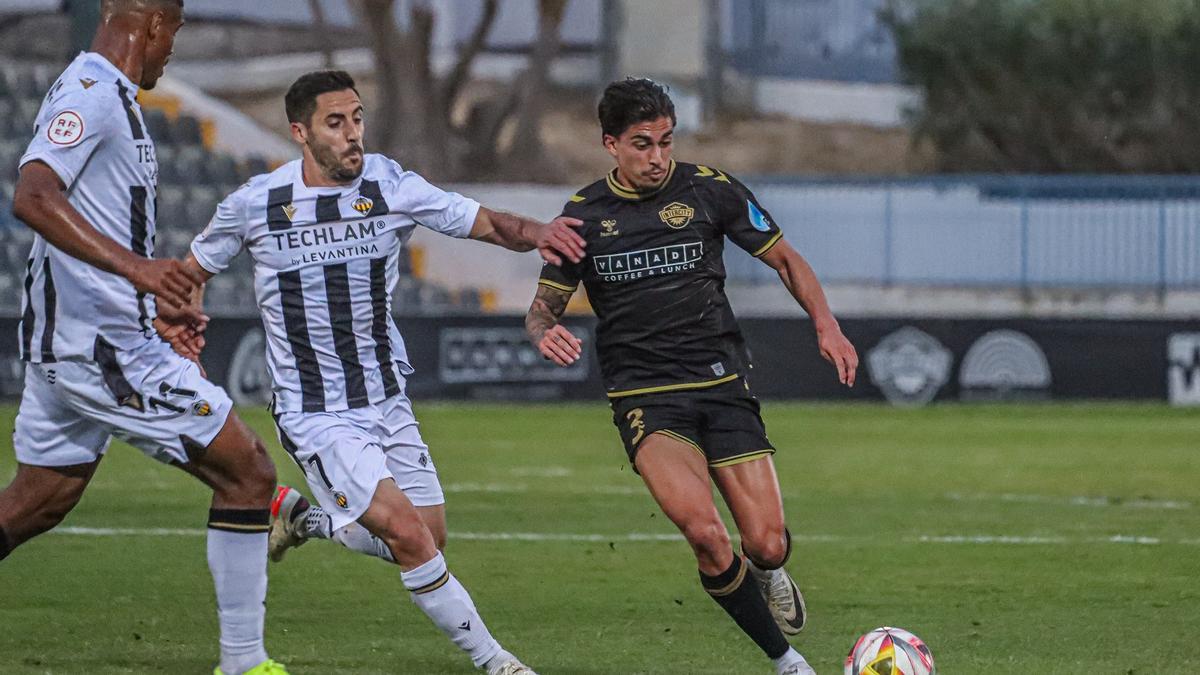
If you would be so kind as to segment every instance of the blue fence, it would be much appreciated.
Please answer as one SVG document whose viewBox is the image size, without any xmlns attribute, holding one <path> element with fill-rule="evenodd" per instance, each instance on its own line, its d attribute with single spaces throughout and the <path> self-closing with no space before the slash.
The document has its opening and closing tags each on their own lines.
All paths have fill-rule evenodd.
<svg viewBox="0 0 1200 675">
<path fill-rule="evenodd" d="M 726 41 L 731 63 L 735 69 L 757 76 L 865 82 L 895 82 L 898 78 L 896 51 L 890 30 L 881 24 L 878 15 L 886 0 L 735 0 L 730 7 L 731 30 Z"/>
<path fill-rule="evenodd" d="M 897 180 L 763 179 L 747 181 L 786 233 L 825 281 L 896 285 L 1182 289 L 1200 287 L 1200 177 L 1117 177 L 969 176 Z M 736 250 L 726 255 L 731 280 L 752 283 L 776 281 L 773 271 Z"/>
</svg>

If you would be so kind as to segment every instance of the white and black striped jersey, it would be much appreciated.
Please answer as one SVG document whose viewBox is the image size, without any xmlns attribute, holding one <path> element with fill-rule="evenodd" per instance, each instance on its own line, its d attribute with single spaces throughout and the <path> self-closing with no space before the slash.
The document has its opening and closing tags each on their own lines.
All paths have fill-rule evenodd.
<svg viewBox="0 0 1200 675">
<path fill-rule="evenodd" d="M 267 338 L 267 362 L 273 381 L 275 412 L 339 411 L 378 403 L 401 392 L 401 377 L 411 373 L 405 346 L 391 315 L 391 291 L 398 279 L 398 255 L 418 224 L 461 239 L 469 235 L 480 206 L 475 200 L 440 190 L 382 155 L 366 154 L 362 176 L 345 186 L 310 188 L 303 181 L 301 159 L 290 162 L 271 173 L 255 177 L 224 200 L 206 229 L 194 239 L 190 249 L 200 265 L 214 274 L 224 270 L 244 247 L 253 257 L 255 291 Z"/>
<path fill-rule="evenodd" d="M 19 164 L 40 161 L 49 166 L 66 185 L 68 202 L 100 232 L 141 256 L 153 256 L 157 170 L 155 147 L 145 127 L 137 97 L 138 87 L 102 55 L 83 52 L 68 66 L 49 91 L 36 118 L 35 134 Z M 155 311 L 153 299 L 137 292 L 129 281 L 69 256 L 36 235 L 28 261 L 19 338 L 23 360 L 46 363 L 62 360 L 92 359 L 97 335 L 120 349 L 130 349 L 156 337 L 151 324 Z"/>
</svg>

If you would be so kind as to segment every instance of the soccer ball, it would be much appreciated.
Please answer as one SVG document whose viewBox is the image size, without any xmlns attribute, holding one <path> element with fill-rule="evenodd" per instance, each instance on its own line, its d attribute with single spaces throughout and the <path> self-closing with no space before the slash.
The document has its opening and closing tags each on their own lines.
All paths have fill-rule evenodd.
<svg viewBox="0 0 1200 675">
<path fill-rule="evenodd" d="M 869 632 L 858 639 L 846 659 L 844 669 L 845 675 L 936 675 L 936 670 L 930 650 L 920 638 L 905 630 L 892 627 L 880 627 Z"/>
</svg>

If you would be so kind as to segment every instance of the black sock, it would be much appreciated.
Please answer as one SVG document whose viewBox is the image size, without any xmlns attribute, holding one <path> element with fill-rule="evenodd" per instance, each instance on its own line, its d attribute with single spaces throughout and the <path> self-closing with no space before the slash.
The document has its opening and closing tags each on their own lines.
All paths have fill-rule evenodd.
<svg viewBox="0 0 1200 675">
<path fill-rule="evenodd" d="M 270 530 L 270 509 L 216 509 L 209 510 L 208 528 L 233 532 L 256 533 L 264 533 Z"/>
<path fill-rule="evenodd" d="M 710 576 L 700 572 L 701 584 L 713 598 L 734 620 L 738 625 L 766 654 L 769 658 L 776 659 L 784 655 L 791 647 L 775 622 L 763 596 L 748 574 L 748 568 L 736 553 L 728 569 L 716 576 Z"/>
<path fill-rule="evenodd" d="M 9 554 L 10 550 L 7 534 L 1 526 L 0 529 L 0 560 L 3 560 Z"/>
</svg>

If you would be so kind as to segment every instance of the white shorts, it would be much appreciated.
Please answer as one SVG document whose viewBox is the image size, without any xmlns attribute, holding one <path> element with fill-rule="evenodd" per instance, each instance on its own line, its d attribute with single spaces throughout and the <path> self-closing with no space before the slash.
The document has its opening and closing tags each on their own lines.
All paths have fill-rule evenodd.
<svg viewBox="0 0 1200 675">
<path fill-rule="evenodd" d="M 385 479 L 393 479 L 414 505 L 419 507 L 440 505 L 445 501 L 436 470 L 428 449 L 421 438 L 409 398 L 402 392 L 376 405 L 335 412 L 288 412 L 276 414 L 275 419 L 281 443 L 303 471 L 309 486 L 317 501 L 330 516 L 334 531 L 357 520 L 369 506 L 379 482 Z"/>
<path fill-rule="evenodd" d="M 18 462 L 36 466 L 63 466 L 93 462 L 106 451 L 112 436 L 130 443 L 152 458 L 175 465 L 189 462 L 189 453 L 206 448 L 221 430 L 233 404 L 224 391 L 204 378 L 195 364 L 174 353 L 168 344 L 154 339 L 133 350 L 119 351 L 100 343 L 96 361 L 67 361 L 26 365 L 24 390 L 14 428 L 14 445 Z"/>
</svg>

